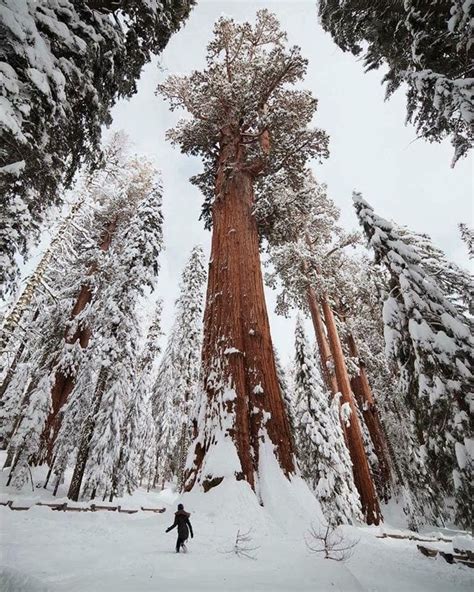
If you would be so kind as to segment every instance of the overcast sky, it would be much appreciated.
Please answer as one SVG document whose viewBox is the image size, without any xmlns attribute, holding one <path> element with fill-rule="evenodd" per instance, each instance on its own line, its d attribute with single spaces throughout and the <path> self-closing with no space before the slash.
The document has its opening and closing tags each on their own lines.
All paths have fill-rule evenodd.
<svg viewBox="0 0 474 592">
<path fill-rule="evenodd" d="M 314 1 L 242 1 L 199 0 L 182 30 L 174 35 L 158 61 L 146 67 L 138 86 L 138 93 L 130 100 L 119 103 L 113 111 L 113 130 L 124 129 L 132 139 L 135 151 L 150 156 L 161 170 L 164 184 L 164 206 L 166 251 L 162 257 L 162 268 L 158 291 L 164 302 L 163 324 L 166 331 L 171 323 L 181 270 L 193 246 L 200 242 L 208 254 L 210 235 L 198 220 L 202 198 L 198 190 L 189 183 L 189 177 L 202 169 L 198 159 L 185 156 L 165 142 L 165 133 L 180 116 L 169 112 L 168 105 L 154 94 L 156 85 L 170 73 L 186 73 L 203 67 L 206 47 L 211 38 L 213 23 L 221 15 L 252 21 L 258 8 L 267 7 L 275 13 L 288 34 L 289 43 L 301 46 L 303 55 L 310 61 L 304 85 L 320 100 L 315 125 L 326 130 L 330 137 L 330 158 L 322 165 L 316 165 L 313 169 L 318 180 L 327 183 L 329 194 L 342 211 L 342 222 L 348 229 L 358 226 L 350 198 L 355 188 L 373 205 L 378 214 L 428 234 L 458 264 L 468 267 L 466 250 L 459 237 L 457 223 L 463 221 L 472 224 L 472 160 L 465 159 L 451 170 L 452 149 L 448 141 L 441 145 L 417 140 L 413 127 L 405 125 L 405 101 L 403 91 L 399 91 L 389 102 L 384 102 L 384 89 L 381 85 L 382 71 L 364 74 L 362 63 L 350 54 L 343 54 L 319 25 Z M 274 341 L 285 362 L 292 355 L 294 322 L 282 319 L 273 314 L 274 294 L 266 292 Z"/>
</svg>

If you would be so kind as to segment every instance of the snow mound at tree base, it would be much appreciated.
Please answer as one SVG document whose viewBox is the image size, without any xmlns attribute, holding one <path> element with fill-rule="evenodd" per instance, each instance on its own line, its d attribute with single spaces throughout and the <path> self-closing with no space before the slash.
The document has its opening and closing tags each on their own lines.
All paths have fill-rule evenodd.
<svg viewBox="0 0 474 592">
<path fill-rule="evenodd" d="M 218 518 L 240 530 L 251 526 L 253 531 L 287 533 L 297 531 L 301 533 L 308 529 L 311 524 L 320 525 L 324 520 L 319 503 L 309 489 L 305 481 L 297 474 L 286 477 L 282 471 L 275 457 L 272 445 L 267 441 L 261 445 L 259 456 L 259 472 L 254 493 L 248 482 L 225 476 L 221 483 L 205 493 L 199 485 L 195 486 L 191 492 L 184 494 L 182 500 L 187 510 L 196 512 L 211 519 Z"/>
</svg>

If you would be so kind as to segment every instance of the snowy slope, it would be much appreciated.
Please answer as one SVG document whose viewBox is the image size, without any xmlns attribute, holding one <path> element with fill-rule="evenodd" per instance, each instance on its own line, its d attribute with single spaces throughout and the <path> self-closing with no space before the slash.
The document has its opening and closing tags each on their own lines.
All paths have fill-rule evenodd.
<svg viewBox="0 0 474 592">
<path fill-rule="evenodd" d="M 131 507 L 166 507 L 164 514 L 139 513 L 131 515 L 108 512 L 82 513 L 59 512 L 37 506 L 25 511 L 15 511 L 0 506 L 0 562 L 3 567 L 0 583 L 1 592 L 152 592 L 164 590 L 172 592 L 282 591 L 335 592 L 459 592 L 471 590 L 474 582 L 472 571 L 467 568 L 424 557 L 417 550 L 414 541 L 375 538 L 388 527 L 344 527 L 348 539 L 360 539 L 352 558 L 343 563 L 323 559 L 308 552 L 304 538 L 311 521 L 319 520 L 319 507 L 301 480 L 276 488 L 278 476 L 267 466 L 268 482 L 261 487 L 262 507 L 245 482 L 224 482 L 206 494 L 192 492 L 181 497 L 169 490 L 157 493 L 138 492 L 121 504 Z M 188 543 L 189 553 L 177 555 L 174 551 L 175 531 L 165 534 L 166 528 L 172 523 L 175 506 L 180 498 L 191 515 L 195 538 Z M 252 528 L 253 546 L 259 546 L 255 560 L 240 558 L 231 552 L 238 529 L 245 531 Z M 39 487 L 33 496 L 30 488 L 20 492 L 2 486 L 1 499 L 13 499 L 20 505 L 29 505 L 40 499 L 51 499 L 51 493 Z M 6 479 L 5 471 L 1 476 L 3 484 Z"/>
</svg>

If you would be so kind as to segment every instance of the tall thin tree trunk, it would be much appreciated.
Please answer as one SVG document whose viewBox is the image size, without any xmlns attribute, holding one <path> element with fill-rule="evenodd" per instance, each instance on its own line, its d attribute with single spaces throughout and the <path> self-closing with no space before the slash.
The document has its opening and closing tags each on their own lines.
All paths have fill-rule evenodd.
<svg viewBox="0 0 474 592">
<path fill-rule="evenodd" d="M 70 373 L 66 373 L 59 369 L 56 373 L 54 382 L 51 393 L 51 410 L 46 422 L 42 436 L 42 440 L 40 458 L 47 460 L 49 465 L 52 461 L 54 444 L 61 425 L 61 417 L 60 413 L 75 385 L 75 376 Z M 92 299 L 93 293 L 91 285 L 88 283 L 82 286 L 71 313 L 71 320 L 75 319 L 85 308 Z M 74 344 L 77 340 L 83 349 L 87 347 L 92 333 L 88 327 L 78 327 L 72 336 L 67 329 L 65 333 L 65 338 L 66 344 Z M 104 252 L 109 250 L 117 225 L 118 219 L 116 215 L 108 224 L 102 233 L 99 248 Z M 89 275 L 93 275 L 97 268 L 94 264 L 90 270 Z"/>
<path fill-rule="evenodd" d="M 100 372 L 96 388 L 91 412 L 85 422 L 77 455 L 76 462 L 67 497 L 74 501 L 78 501 L 81 489 L 86 466 L 90 450 L 90 445 L 94 431 L 96 417 L 99 411 L 102 398 L 107 378 L 107 372 L 103 367 Z"/>
<path fill-rule="evenodd" d="M 286 475 L 295 471 L 290 429 L 278 382 L 265 301 L 259 249 L 259 240 L 256 221 L 252 213 L 254 201 L 253 174 L 239 168 L 242 146 L 236 146 L 235 140 L 224 137 L 219 162 L 213 210 L 213 234 L 204 324 L 203 363 L 203 385 L 207 398 L 206 424 L 202 441 L 196 445 L 194 465 L 186 476 L 186 490 L 190 490 L 198 477 L 207 451 L 212 442 L 212 425 L 220 425 L 222 417 L 233 417 L 233 425 L 224 428 L 227 435 L 233 439 L 242 469 L 236 475 L 236 479 L 245 479 L 254 489 L 255 475 L 258 471 L 259 449 L 265 430 L 274 446 L 277 460 Z M 205 490 L 222 482 L 222 474 L 199 476 Z M 223 397 L 224 389 L 233 389 L 236 398 Z"/>
<path fill-rule="evenodd" d="M 375 402 L 368 378 L 364 362 L 361 360 L 357 344 L 353 335 L 349 333 L 347 337 L 347 342 L 351 356 L 359 359 L 359 375 L 352 378 L 351 383 L 355 396 L 361 410 L 370 435 L 376 456 L 378 460 L 380 476 L 382 480 L 381 489 L 387 499 L 387 491 L 390 487 L 391 479 L 391 470 L 390 455 L 377 406 Z"/>
<path fill-rule="evenodd" d="M 328 340 L 326 334 L 317 299 L 314 289 L 310 284 L 306 289 L 307 298 L 320 355 L 321 369 L 326 386 L 333 395 L 339 391 L 336 376 L 334 372 L 331 368 L 332 360 L 332 356 Z"/>
<path fill-rule="evenodd" d="M 24 337 L 17 351 L 16 351 L 13 359 L 4 378 L 0 387 L 0 400 L 2 400 L 5 393 L 15 373 L 17 366 L 20 361 L 26 346 L 27 341 L 25 337 Z M 39 309 L 35 311 L 35 312 L 31 320 L 32 324 L 36 320 L 39 314 Z"/>
<path fill-rule="evenodd" d="M 367 524 L 378 524 L 383 519 L 381 513 L 373 480 L 370 470 L 364 447 L 361 429 L 358 421 L 357 412 L 351 388 L 342 347 L 332 310 L 326 298 L 322 297 L 321 302 L 328 334 L 329 342 L 334 361 L 337 381 L 342 397 L 342 404 L 348 403 L 351 412 L 349 425 L 344 425 L 351 459 L 353 466 L 354 481 L 360 496 L 363 514 Z"/>
<path fill-rule="evenodd" d="M 177 479 L 177 485 L 178 491 L 182 491 L 184 486 L 185 466 L 187 453 L 188 443 L 189 426 L 187 423 L 183 423 L 181 430 L 181 434 L 178 447 L 178 456 Z"/>
</svg>

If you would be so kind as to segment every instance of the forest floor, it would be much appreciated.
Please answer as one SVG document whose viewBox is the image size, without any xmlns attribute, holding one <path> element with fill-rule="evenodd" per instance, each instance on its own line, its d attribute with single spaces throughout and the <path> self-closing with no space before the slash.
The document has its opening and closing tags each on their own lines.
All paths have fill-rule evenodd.
<svg viewBox="0 0 474 592">
<path fill-rule="evenodd" d="M 0 589 L 4 592 L 158 592 L 214 592 L 300 592 L 456 592 L 471 591 L 474 586 L 474 570 L 458 565 L 450 565 L 441 558 L 427 558 L 416 549 L 416 542 L 405 539 L 379 538 L 384 532 L 401 533 L 400 524 L 375 527 L 343 527 L 346 541 L 358 541 L 352 557 L 344 562 L 330 561 L 310 552 L 305 542 L 311 523 L 317 525 L 321 519 L 319 507 L 301 480 L 283 483 L 270 472 L 266 482 L 261 484 L 260 495 L 263 507 L 245 483 L 223 483 L 206 494 L 193 493 L 180 496 L 169 489 L 158 492 L 137 491 L 134 495 L 107 505 L 121 504 L 122 508 L 165 507 L 165 513 L 139 512 L 132 514 L 105 511 L 87 512 L 54 511 L 44 506 L 36 506 L 36 502 L 63 502 L 66 498 L 53 498 L 51 492 L 42 488 L 44 474 L 40 468 L 33 475 L 34 493 L 30 482 L 20 491 L 5 486 L 7 471 L 0 474 L 0 502 L 13 500 L 15 506 L 31 507 L 26 511 L 15 511 L 0 505 Z M 173 514 L 180 500 L 190 513 L 196 537 L 188 542 L 188 554 L 174 553 L 176 530 L 165 535 L 165 530 L 173 521 Z M 237 556 L 233 551 L 238 529 L 251 532 L 254 559 Z M 434 547 L 449 551 L 450 543 L 435 543 Z M 390 510 L 392 521 L 398 512 L 392 506 Z M 431 529 L 431 535 L 450 533 Z M 77 507 L 90 506 L 86 503 L 72 504 Z M 4 454 L 0 453 L 2 466 Z"/>
</svg>

